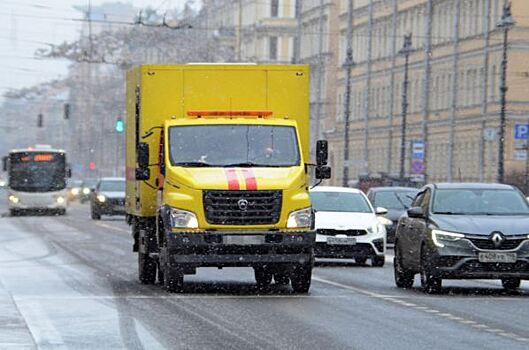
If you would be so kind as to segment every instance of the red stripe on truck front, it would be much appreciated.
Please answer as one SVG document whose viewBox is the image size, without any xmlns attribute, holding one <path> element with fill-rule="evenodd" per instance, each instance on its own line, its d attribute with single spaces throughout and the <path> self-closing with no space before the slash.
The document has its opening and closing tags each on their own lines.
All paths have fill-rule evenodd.
<svg viewBox="0 0 529 350">
<path fill-rule="evenodd" d="M 242 169 L 243 174 L 245 179 L 246 186 L 246 190 L 257 190 L 257 184 L 256 179 L 254 173 L 252 169 Z"/>
<path fill-rule="evenodd" d="M 228 189 L 231 190 L 239 190 L 240 188 L 239 182 L 237 177 L 236 170 L 234 169 L 225 169 L 225 174 L 227 178 L 228 182 Z"/>
</svg>

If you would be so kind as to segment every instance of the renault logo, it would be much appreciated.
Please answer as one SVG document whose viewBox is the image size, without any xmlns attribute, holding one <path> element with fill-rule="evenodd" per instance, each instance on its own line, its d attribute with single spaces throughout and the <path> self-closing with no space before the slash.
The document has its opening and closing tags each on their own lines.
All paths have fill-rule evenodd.
<svg viewBox="0 0 529 350">
<path fill-rule="evenodd" d="M 240 199 L 237 203 L 240 210 L 242 211 L 246 211 L 248 208 L 249 202 L 245 199 Z"/>
<path fill-rule="evenodd" d="M 491 235 L 491 239 L 495 248 L 499 248 L 502 244 L 504 242 L 505 238 L 501 232 L 493 232 Z"/>
</svg>

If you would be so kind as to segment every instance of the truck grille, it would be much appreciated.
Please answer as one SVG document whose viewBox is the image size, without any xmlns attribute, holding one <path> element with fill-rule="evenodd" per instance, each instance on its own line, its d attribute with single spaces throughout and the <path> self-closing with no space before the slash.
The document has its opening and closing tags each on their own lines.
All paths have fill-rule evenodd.
<svg viewBox="0 0 529 350">
<path fill-rule="evenodd" d="M 282 195 L 281 191 L 210 191 L 203 191 L 203 199 L 206 221 L 210 224 L 233 225 L 255 225 L 276 224 L 279 220 L 281 211 Z"/>
</svg>

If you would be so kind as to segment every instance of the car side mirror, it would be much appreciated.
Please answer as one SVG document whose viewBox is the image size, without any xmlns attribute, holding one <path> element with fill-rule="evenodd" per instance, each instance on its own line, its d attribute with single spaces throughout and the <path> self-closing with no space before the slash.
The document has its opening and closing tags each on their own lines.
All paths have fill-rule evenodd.
<svg viewBox="0 0 529 350">
<path fill-rule="evenodd" d="M 413 207 L 407 210 L 408 217 L 413 218 L 424 218 L 425 216 L 425 214 L 422 207 Z"/>
<path fill-rule="evenodd" d="M 148 143 L 143 142 L 138 144 L 137 151 L 137 159 L 138 167 L 141 168 L 148 168 L 149 164 L 149 160 L 150 156 L 149 151 L 149 147 Z"/>
<path fill-rule="evenodd" d="M 376 215 L 385 215 L 389 212 L 388 211 L 386 208 L 380 207 L 376 207 L 375 211 Z"/>
<path fill-rule="evenodd" d="M 135 171 L 135 179 L 138 180 L 144 181 L 150 179 L 150 169 L 146 167 L 144 168 L 136 168 Z"/>
<path fill-rule="evenodd" d="M 328 161 L 328 142 L 325 140 L 319 140 L 317 141 L 316 152 L 316 158 L 317 162 L 316 162 L 318 167 L 327 165 Z"/>
</svg>

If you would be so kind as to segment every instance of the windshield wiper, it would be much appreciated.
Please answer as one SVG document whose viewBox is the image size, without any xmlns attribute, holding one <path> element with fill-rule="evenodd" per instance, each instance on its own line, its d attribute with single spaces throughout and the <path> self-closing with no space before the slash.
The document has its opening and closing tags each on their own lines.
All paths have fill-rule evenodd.
<svg viewBox="0 0 529 350">
<path fill-rule="evenodd" d="M 453 212 L 449 211 L 437 212 L 438 211 L 434 212 L 434 214 L 447 215 L 466 215 L 463 213 Z"/>
<path fill-rule="evenodd" d="M 211 167 L 215 166 L 208 163 L 202 162 L 181 162 L 173 164 L 173 166 L 192 167 Z"/>
<path fill-rule="evenodd" d="M 224 167 L 282 167 L 282 165 L 276 165 L 262 164 L 250 162 L 242 162 L 238 163 L 234 163 L 230 164 L 222 165 Z"/>
<path fill-rule="evenodd" d="M 394 195 L 402 206 L 404 208 L 402 209 L 406 209 L 408 208 L 404 203 L 401 198 L 400 198 L 396 192 L 393 192 Z"/>
</svg>

